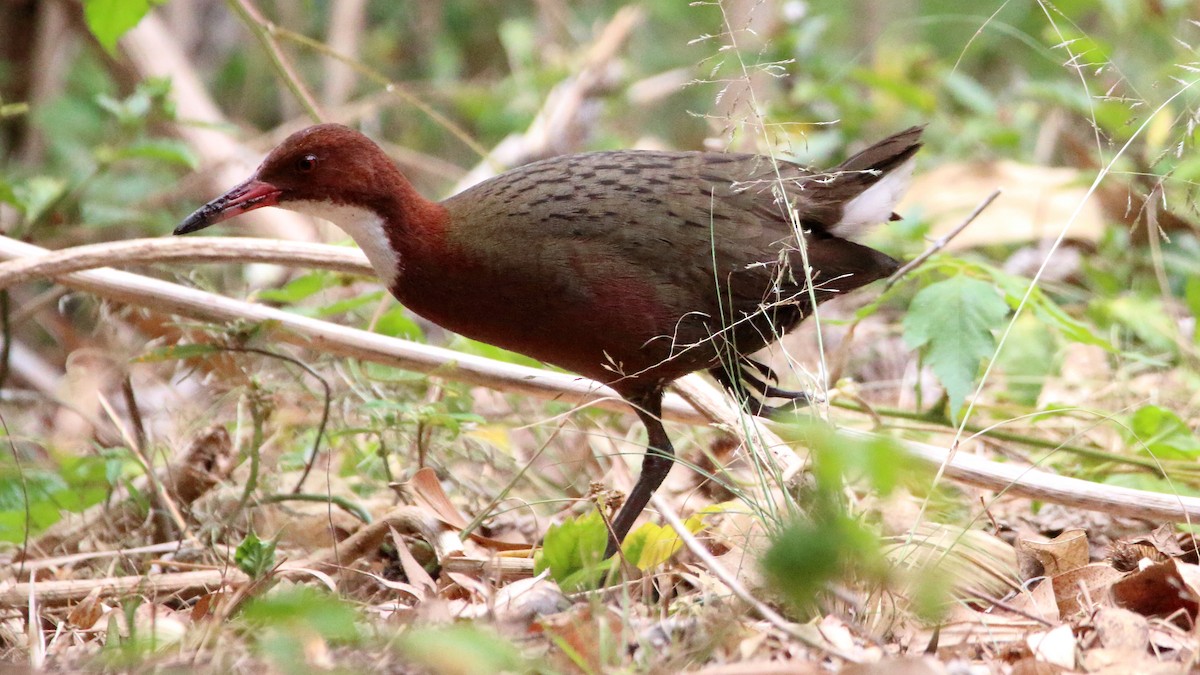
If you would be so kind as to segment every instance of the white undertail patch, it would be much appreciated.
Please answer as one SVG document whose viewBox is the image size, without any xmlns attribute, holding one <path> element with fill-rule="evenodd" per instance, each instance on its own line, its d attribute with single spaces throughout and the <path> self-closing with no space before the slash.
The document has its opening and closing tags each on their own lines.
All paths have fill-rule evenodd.
<svg viewBox="0 0 1200 675">
<path fill-rule="evenodd" d="M 390 288 L 398 278 L 400 270 L 400 262 L 388 236 L 384 219 L 375 211 L 362 207 L 340 204 L 328 201 L 290 201 L 280 206 L 331 222 L 350 235 L 366 256 L 380 279 Z"/>
<path fill-rule="evenodd" d="M 916 161 L 910 159 L 884 176 L 873 185 L 845 204 L 842 218 L 830 230 L 836 236 L 856 242 L 874 226 L 889 220 L 898 202 L 910 186 Z"/>
</svg>

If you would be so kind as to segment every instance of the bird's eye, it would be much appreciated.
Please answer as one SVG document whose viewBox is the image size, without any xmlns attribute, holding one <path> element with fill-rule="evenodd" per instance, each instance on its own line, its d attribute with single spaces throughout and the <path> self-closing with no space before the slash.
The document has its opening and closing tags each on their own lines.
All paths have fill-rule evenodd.
<svg viewBox="0 0 1200 675">
<path fill-rule="evenodd" d="M 312 154 L 306 154 L 296 160 L 296 170 L 302 173 L 307 173 L 312 171 L 315 167 L 317 163 L 317 157 Z"/>
</svg>

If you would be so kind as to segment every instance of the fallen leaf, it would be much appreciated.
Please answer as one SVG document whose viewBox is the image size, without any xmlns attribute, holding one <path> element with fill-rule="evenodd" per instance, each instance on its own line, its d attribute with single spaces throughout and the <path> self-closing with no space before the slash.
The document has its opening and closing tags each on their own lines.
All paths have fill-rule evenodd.
<svg viewBox="0 0 1200 675">
<path fill-rule="evenodd" d="M 1110 650 L 1122 650 L 1133 653 L 1144 653 L 1148 647 L 1150 630 L 1149 623 L 1144 616 L 1125 609 L 1113 607 L 1105 607 L 1097 611 L 1093 619 L 1093 624 L 1100 646 Z"/>
<path fill-rule="evenodd" d="M 1105 563 L 1094 563 L 1051 578 L 1061 618 L 1070 618 L 1078 612 L 1106 598 L 1110 587 L 1125 575 Z"/>
<path fill-rule="evenodd" d="M 1063 532 L 1048 542 L 1037 541 L 1025 538 L 1021 539 L 1016 547 L 1022 575 L 1027 579 L 1039 576 L 1051 577 L 1084 567 L 1090 561 L 1090 554 L 1086 531 L 1074 529 Z"/>
<path fill-rule="evenodd" d="M 1066 669 L 1073 669 L 1075 662 L 1075 654 L 1077 643 L 1071 626 L 1066 623 L 1050 630 L 1031 634 L 1026 639 L 1026 644 L 1037 659 L 1046 663 Z"/>
<path fill-rule="evenodd" d="M 1116 605 L 1148 617 L 1170 618 L 1182 625 L 1193 625 L 1200 605 L 1200 598 L 1195 589 L 1197 573 L 1196 566 L 1169 560 L 1145 568 L 1126 577 L 1112 586 L 1112 596 Z"/>
</svg>

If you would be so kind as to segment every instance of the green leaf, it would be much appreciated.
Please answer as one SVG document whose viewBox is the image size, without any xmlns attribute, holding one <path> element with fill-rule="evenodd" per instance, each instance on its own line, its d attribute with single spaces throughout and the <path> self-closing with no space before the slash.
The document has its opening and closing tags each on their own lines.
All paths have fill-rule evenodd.
<svg viewBox="0 0 1200 675">
<path fill-rule="evenodd" d="M 925 359 L 945 388 L 950 401 L 951 415 L 955 415 L 972 388 L 982 360 L 994 353 L 996 342 L 992 331 L 999 327 L 1009 308 L 992 285 L 965 275 L 960 275 L 925 287 L 915 297 L 903 322 L 905 342 L 912 348 L 921 350 Z"/>
<path fill-rule="evenodd" d="M 1098 346 L 1110 352 L 1118 351 L 1107 339 L 1096 333 L 1095 328 L 1069 315 L 1039 288 L 1035 288 L 1028 296 L 1027 307 L 1032 308 L 1036 317 L 1046 324 L 1056 328 L 1069 340 L 1083 344 Z M 1025 296 L 1031 280 L 1010 274 L 988 265 L 978 265 L 977 268 L 987 273 L 1004 294 L 1005 300 L 1011 309 L 1016 310 Z"/>
<path fill-rule="evenodd" d="M 628 535 L 622 545 L 625 556 L 634 562 L 637 568 L 644 571 L 651 569 L 668 561 L 683 547 L 683 542 L 673 528 L 647 522 Z M 688 519 L 685 524 L 690 533 L 695 534 L 704 528 L 705 524 L 701 515 L 697 514 Z"/>
<path fill-rule="evenodd" d="M 375 332 L 389 336 L 421 341 L 423 337 L 423 331 L 417 322 L 407 314 L 403 307 L 397 306 L 384 313 L 377 321 L 375 325 Z"/>
<path fill-rule="evenodd" d="M 564 592 L 570 593 L 597 588 L 613 565 L 615 557 L 603 562 L 602 558 L 607 542 L 607 530 L 604 522 L 598 511 L 592 511 L 578 518 L 565 520 L 561 525 L 551 526 L 546 533 L 542 547 L 535 559 L 535 575 L 549 568 L 552 577 Z"/>
<path fill-rule="evenodd" d="M 517 646 L 491 631 L 474 624 L 464 623 L 441 627 L 418 627 L 407 629 L 399 639 L 398 646 L 411 667 L 416 665 L 422 672 L 445 673 L 462 673 L 539 672 L 525 662 Z"/>
<path fill-rule="evenodd" d="M 22 211 L 25 217 L 25 222 L 30 223 L 39 221 L 47 211 L 54 207 L 68 190 L 67 181 L 49 176 L 35 176 L 12 187 L 12 193 L 18 209 Z"/>
<path fill-rule="evenodd" d="M 117 42 L 124 33 L 136 26 L 155 4 L 160 4 L 158 0 L 84 0 L 84 18 L 89 29 L 101 44 L 109 53 L 114 55 Z"/>
<path fill-rule="evenodd" d="M 298 586 L 250 600 L 241 614 L 242 619 L 256 626 L 292 629 L 302 628 L 315 631 L 327 640 L 346 642 L 355 641 L 359 636 L 356 622 L 360 616 L 354 606 L 324 591 L 304 586 Z M 289 633 L 300 632 L 289 629 Z"/>
<path fill-rule="evenodd" d="M 294 279 L 281 288 L 277 289 L 265 289 L 258 292 L 256 297 L 261 301 L 266 301 L 284 304 L 293 304 L 325 289 L 331 284 L 328 272 L 313 272 Z"/>
<path fill-rule="evenodd" d="M 262 578 L 274 567 L 276 543 L 274 540 L 262 540 L 251 530 L 235 550 L 235 562 L 240 570 L 256 579 Z"/>
<path fill-rule="evenodd" d="M 145 159 L 194 170 L 198 167 L 198 161 L 195 155 L 185 143 L 172 139 L 145 139 L 115 150 L 112 155 L 113 159 Z"/>
<path fill-rule="evenodd" d="M 1132 435 L 1130 442 L 1136 445 L 1136 449 L 1159 459 L 1195 460 L 1200 454 L 1200 442 L 1186 423 L 1172 411 L 1153 405 L 1146 405 L 1136 411 L 1131 418 L 1128 425 Z"/>
</svg>

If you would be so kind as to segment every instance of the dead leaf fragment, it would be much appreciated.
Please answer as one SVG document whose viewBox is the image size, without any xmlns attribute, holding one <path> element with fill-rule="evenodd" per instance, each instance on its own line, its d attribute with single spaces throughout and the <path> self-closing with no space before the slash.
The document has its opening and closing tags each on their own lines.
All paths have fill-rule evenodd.
<svg viewBox="0 0 1200 675">
<path fill-rule="evenodd" d="M 1084 567 L 1090 561 L 1090 554 L 1086 532 L 1079 529 L 1073 529 L 1064 532 L 1048 542 L 1043 542 L 1026 539 L 1020 539 L 1017 547 L 1019 563 L 1023 578 L 1027 579 L 1042 575 L 1051 577 Z"/>
<path fill-rule="evenodd" d="M 84 599 L 72 607 L 68 615 L 68 623 L 77 628 L 86 630 L 92 628 L 102 617 L 107 610 L 100 598 L 102 587 L 96 586 Z"/>
<path fill-rule="evenodd" d="M 1200 572 L 1195 565 L 1170 560 L 1147 567 L 1132 574 L 1113 585 L 1111 591 L 1115 605 L 1149 617 L 1171 618 L 1181 625 L 1193 626 L 1200 604 L 1200 597 L 1195 586 L 1200 585 Z"/>
<path fill-rule="evenodd" d="M 1050 630 L 1031 634 L 1026 639 L 1026 644 L 1035 657 L 1040 661 L 1065 669 L 1070 669 L 1074 667 L 1077 642 L 1070 625 L 1064 624 Z"/>
<path fill-rule="evenodd" d="M 1051 578 L 1061 617 L 1068 618 L 1106 597 L 1110 587 L 1123 577 L 1122 573 L 1103 563 L 1094 563 L 1053 577 Z"/>
<path fill-rule="evenodd" d="M 1144 616 L 1122 608 L 1107 607 L 1099 609 L 1093 619 L 1093 624 L 1100 646 L 1110 650 L 1123 650 L 1136 653 L 1144 653 L 1148 647 L 1150 631 L 1149 623 Z"/>
<path fill-rule="evenodd" d="M 915 658 L 897 658 L 869 664 L 856 664 L 848 666 L 839 671 L 839 675 L 945 675 L 948 671 L 945 665 L 931 657 L 917 657 Z"/>
</svg>

